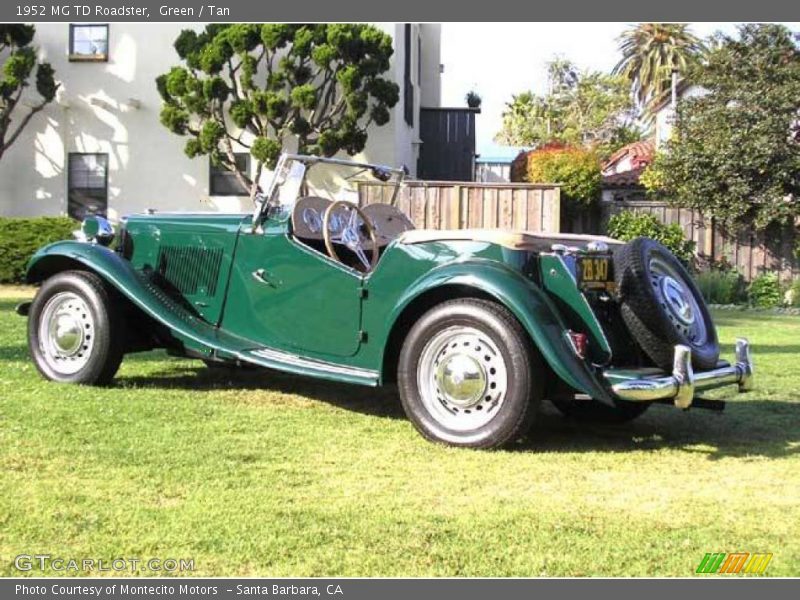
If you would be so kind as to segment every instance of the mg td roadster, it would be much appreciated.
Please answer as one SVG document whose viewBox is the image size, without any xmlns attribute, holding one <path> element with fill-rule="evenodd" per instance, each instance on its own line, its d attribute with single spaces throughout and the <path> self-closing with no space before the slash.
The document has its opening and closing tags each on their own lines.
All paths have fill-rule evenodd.
<svg viewBox="0 0 800 600">
<path fill-rule="evenodd" d="M 752 387 L 753 369 L 747 340 L 738 339 L 733 362 L 720 361 L 717 333 L 705 303 L 687 270 L 666 248 L 648 238 L 625 243 L 606 237 L 496 230 L 419 230 L 396 205 L 404 170 L 342 160 L 283 154 L 252 214 L 148 212 L 123 219 L 116 234 L 104 218 L 89 216 L 76 239 L 42 247 L 28 264 L 27 281 L 40 286 L 34 300 L 17 308 L 28 320 L 28 342 L 33 361 L 43 376 L 52 381 L 102 385 L 111 382 L 125 354 L 157 348 L 217 365 L 253 365 L 300 375 L 369 386 L 396 385 L 406 414 L 425 438 L 458 446 L 488 448 L 506 445 L 525 434 L 545 398 L 565 414 L 580 419 L 623 421 L 638 417 L 654 403 L 669 403 L 681 409 L 722 407 L 723 402 L 699 397 L 701 390 L 732 385 L 744 392 Z M 355 177 L 375 177 L 393 191 L 387 202 L 365 205 L 321 196 L 313 174 L 332 167 L 350 174 L 338 178 L 340 188 Z"/>
</svg>

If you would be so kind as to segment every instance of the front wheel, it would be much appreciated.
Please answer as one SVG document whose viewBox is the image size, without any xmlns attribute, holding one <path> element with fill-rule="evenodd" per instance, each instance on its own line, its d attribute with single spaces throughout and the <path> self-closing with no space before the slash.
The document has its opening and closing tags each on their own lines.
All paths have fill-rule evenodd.
<svg viewBox="0 0 800 600">
<path fill-rule="evenodd" d="M 425 313 L 411 329 L 401 351 L 398 368 L 398 386 L 403 407 L 410 420 L 425 438 L 450 445 L 477 448 L 495 448 L 514 441 L 525 433 L 531 424 L 543 396 L 544 385 L 544 367 L 538 354 L 532 347 L 521 325 L 504 307 L 488 301 L 475 299 L 459 299 L 442 303 Z"/>
<path fill-rule="evenodd" d="M 116 306 L 112 302 L 102 280 L 96 274 L 80 271 L 66 271 L 53 276 L 45 281 L 33 301 L 29 311 L 28 334 L 29 349 L 35 365 L 42 375 L 51 381 L 85 384 L 106 384 L 111 381 L 119 367 L 123 354 L 123 323 Z"/>
</svg>

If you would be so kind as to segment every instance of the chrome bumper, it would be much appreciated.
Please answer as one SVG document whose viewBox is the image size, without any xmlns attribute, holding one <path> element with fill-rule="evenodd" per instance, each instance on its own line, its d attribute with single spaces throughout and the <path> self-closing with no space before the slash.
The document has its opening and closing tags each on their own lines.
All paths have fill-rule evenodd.
<svg viewBox="0 0 800 600">
<path fill-rule="evenodd" d="M 715 369 L 694 374 L 691 363 L 691 351 L 689 347 L 681 345 L 675 346 L 673 373 L 665 377 L 662 371 L 645 369 L 627 370 L 610 369 L 604 373 L 613 394 L 620 399 L 637 402 L 645 402 L 671 399 L 676 407 L 686 409 L 691 406 L 696 392 L 737 383 L 739 392 L 750 391 L 753 386 L 753 367 L 748 340 L 740 338 L 736 342 L 736 362 L 732 365 L 723 363 Z"/>
</svg>

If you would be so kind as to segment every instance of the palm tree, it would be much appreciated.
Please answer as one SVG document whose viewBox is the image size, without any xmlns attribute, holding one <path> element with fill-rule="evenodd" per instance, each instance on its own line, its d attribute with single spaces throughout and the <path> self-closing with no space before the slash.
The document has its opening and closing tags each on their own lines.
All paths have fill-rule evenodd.
<svg viewBox="0 0 800 600">
<path fill-rule="evenodd" d="M 702 41 L 691 32 L 687 24 L 657 23 L 641 23 L 627 29 L 618 38 L 622 58 L 614 69 L 613 73 L 622 75 L 631 81 L 634 95 L 639 105 L 643 107 L 655 100 L 660 100 L 670 88 L 671 73 L 674 69 L 684 73 L 690 65 L 697 62 L 704 52 L 705 48 Z"/>
</svg>

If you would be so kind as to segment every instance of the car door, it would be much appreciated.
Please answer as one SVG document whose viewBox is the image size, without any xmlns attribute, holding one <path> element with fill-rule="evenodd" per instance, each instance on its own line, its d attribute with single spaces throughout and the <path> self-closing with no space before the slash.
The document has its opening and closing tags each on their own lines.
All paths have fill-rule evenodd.
<svg viewBox="0 0 800 600">
<path fill-rule="evenodd" d="M 360 334 L 362 279 L 360 274 L 291 239 L 283 227 L 267 228 L 262 232 L 250 232 L 248 228 L 243 229 L 237 245 L 222 325 L 225 330 L 254 341 L 259 345 L 303 353 L 336 356 L 350 356 L 356 353 L 360 344 Z"/>
</svg>

